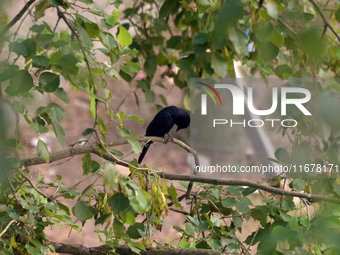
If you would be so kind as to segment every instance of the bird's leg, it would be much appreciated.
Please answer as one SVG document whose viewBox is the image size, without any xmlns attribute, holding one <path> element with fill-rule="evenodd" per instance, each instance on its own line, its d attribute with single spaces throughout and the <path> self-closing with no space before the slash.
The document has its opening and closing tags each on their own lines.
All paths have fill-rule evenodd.
<svg viewBox="0 0 340 255">
<path fill-rule="evenodd" d="M 173 143 L 174 139 L 169 133 L 165 134 L 167 135 L 167 139 L 164 135 L 165 143 L 167 143 L 170 139 Z"/>
<path fill-rule="evenodd" d="M 164 144 L 167 144 L 168 142 L 168 137 L 165 135 L 163 136 L 164 140 Z"/>
</svg>

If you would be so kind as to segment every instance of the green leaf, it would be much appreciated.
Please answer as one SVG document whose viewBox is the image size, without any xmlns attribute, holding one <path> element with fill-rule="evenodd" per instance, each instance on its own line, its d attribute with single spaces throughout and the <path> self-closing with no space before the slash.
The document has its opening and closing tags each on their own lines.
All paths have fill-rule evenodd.
<svg viewBox="0 0 340 255">
<path fill-rule="evenodd" d="M 66 3 L 62 0 L 49 0 L 50 4 L 55 7 L 62 6 L 65 8 L 66 7 L 67 7 Z"/>
<path fill-rule="evenodd" d="M 271 1 L 266 4 L 267 12 L 269 16 L 276 20 L 278 17 L 278 11 L 277 6 L 275 2 L 276 1 Z"/>
<path fill-rule="evenodd" d="M 71 102 L 71 101 L 68 96 L 68 95 L 63 88 L 59 88 L 53 92 L 55 96 L 56 96 L 63 101 L 63 102 L 67 104 Z"/>
<path fill-rule="evenodd" d="M 91 163 L 91 173 L 93 173 L 99 170 L 101 166 L 97 161 L 92 160 Z"/>
<path fill-rule="evenodd" d="M 112 164 L 107 163 L 102 171 L 103 171 L 103 179 L 105 184 L 109 187 L 113 187 L 118 181 L 118 177 L 119 173 L 116 167 Z"/>
<path fill-rule="evenodd" d="M 33 26 L 29 28 L 32 32 L 39 33 L 41 33 L 45 28 L 45 26 L 43 24 L 39 25 L 36 24 L 34 25 Z"/>
<path fill-rule="evenodd" d="M 152 76 L 153 78 L 156 71 L 157 67 L 157 62 L 155 57 L 149 57 L 145 60 L 144 69 L 144 70 L 148 76 L 152 78 Z"/>
<path fill-rule="evenodd" d="M 340 9 L 338 9 L 335 13 L 335 15 L 337 22 L 340 22 Z"/>
<path fill-rule="evenodd" d="M 287 212 L 291 211 L 295 209 L 295 203 L 291 200 L 284 200 L 282 204 L 282 208 L 286 210 Z"/>
<path fill-rule="evenodd" d="M 286 228 L 282 226 L 275 226 L 272 231 L 272 237 L 276 239 L 278 241 L 282 241 L 287 240 L 290 242 L 298 241 L 297 240 L 297 232 L 294 231 L 290 229 Z M 292 220 L 294 218 L 293 216 Z"/>
<path fill-rule="evenodd" d="M 140 154 L 142 150 L 141 146 L 138 141 L 134 140 L 135 139 L 128 138 L 128 141 L 131 146 L 133 151 L 135 152 L 133 153 Z"/>
<path fill-rule="evenodd" d="M 45 208 L 54 212 L 57 212 L 55 211 L 59 210 L 59 206 L 57 205 L 52 202 L 49 202 L 44 205 Z"/>
<path fill-rule="evenodd" d="M 97 219 L 96 218 L 95 225 L 99 225 L 99 224 L 103 225 L 107 220 L 108 219 L 112 217 L 112 213 L 106 213 L 108 214 L 104 214 Z"/>
<path fill-rule="evenodd" d="M 71 74 L 76 75 L 79 69 L 77 65 L 78 61 L 74 54 L 66 54 L 68 55 L 63 55 L 58 62 L 58 64 L 62 69 L 62 71 L 66 74 Z"/>
<path fill-rule="evenodd" d="M 77 28 L 82 41 L 87 48 L 91 48 L 92 42 L 90 38 L 88 33 L 87 32 L 82 26 L 78 24 Z"/>
<path fill-rule="evenodd" d="M 206 41 L 207 43 L 209 39 L 209 35 L 206 33 L 201 32 L 197 34 L 192 37 L 193 41 L 194 44 L 197 45 L 202 45 L 206 43 Z"/>
<path fill-rule="evenodd" d="M 45 160 L 46 163 L 49 163 L 50 161 L 50 153 L 48 149 L 46 144 L 41 140 L 39 138 L 37 145 L 37 152 L 38 156 L 44 160 Z"/>
<path fill-rule="evenodd" d="M 27 243 L 25 246 L 26 250 L 27 248 L 28 254 L 31 254 L 36 255 L 41 254 L 40 251 L 40 249 L 39 249 L 31 244 L 32 243 Z"/>
<path fill-rule="evenodd" d="M 290 228 L 294 230 L 298 230 L 299 227 L 298 222 L 298 221 L 297 217 L 293 217 L 290 219 L 289 226 Z"/>
<path fill-rule="evenodd" d="M 293 76 L 293 72 L 291 68 L 286 64 L 278 66 L 277 66 L 274 71 L 276 75 L 280 78 L 284 78 L 285 79 L 291 76 Z"/>
<path fill-rule="evenodd" d="M 33 64 L 34 67 L 38 67 L 39 68 L 44 66 L 47 67 L 50 65 L 50 60 L 49 58 L 45 56 L 39 55 L 40 56 L 35 56 L 32 58 Z"/>
<path fill-rule="evenodd" d="M 130 66 L 134 69 L 138 71 L 141 70 L 142 70 L 142 69 L 139 64 L 140 63 L 135 63 L 127 59 L 125 59 L 125 60 L 129 66 Z"/>
<path fill-rule="evenodd" d="M 177 0 L 166 0 L 161 7 L 159 13 L 159 19 L 162 19 L 167 17 L 171 11 Z"/>
<path fill-rule="evenodd" d="M 254 31 L 256 38 L 261 42 L 266 40 L 268 36 L 272 33 L 273 29 L 273 24 L 270 22 L 261 22 L 255 27 Z"/>
<path fill-rule="evenodd" d="M 54 34 L 39 34 L 35 37 L 35 41 L 37 45 L 38 44 L 41 47 L 45 49 L 48 49 L 50 46 L 54 36 L 52 35 Z"/>
<path fill-rule="evenodd" d="M 90 128 L 88 128 L 80 135 L 85 136 L 86 136 L 93 133 L 94 129 Z"/>
<path fill-rule="evenodd" d="M 190 244 L 189 244 L 187 239 L 185 238 L 181 238 L 181 239 L 178 245 L 180 248 L 189 248 L 190 246 Z"/>
<path fill-rule="evenodd" d="M 340 85 L 337 81 L 333 80 L 331 80 L 327 82 L 327 85 L 331 88 L 340 93 Z"/>
<path fill-rule="evenodd" d="M 320 58 L 325 52 L 325 45 L 323 39 L 323 38 L 320 33 L 316 28 L 311 28 L 304 31 L 298 35 L 304 51 L 311 59 L 316 60 Z"/>
<path fill-rule="evenodd" d="M 241 249 L 241 245 L 237 243 L 229 243 L 228 245 L 228 249 L 231 249 L 236 250 Z"/>
<path fill-rule="evenodd" d="M 121 157 L 125 155 L 121 152 L 117 150 L 110 148 L 108 148 L 108 151 L 113 154 L 119 157 Z"/>
<path fill-rule="evenodd" d="M 279 48 L 279 47 L 283 45 L 284 41 L 285 40 L 283 35 L 281 35 L 281 33 L 275 29 L 274 28 L 272 32 L 268 37 L 268 38 L 275 46 Z"/>
<path fill-rule="evenodd" d="M 32 38 L 30 38 L 25 40 L 24 39 L 23 43 L 27 49 L 28 51 L 27 55 L 24 57 L 29 57 L 36 53 L 36 50 L 37 46 L 35 40 Z"/>
<path fill-rule="evenodd" d="M 143 233 L 145 231 L 145 227 L 144 224 L 138 222 L 133 225 L 129 226 L 128 230 L 127 231 L 128 236 L 132 239 L 138 239 L 142 237 L 140 233 Z"/>
<path fill-rule="evenodd" d="M 31 124 L 30 122 L 30 127 L 35 131 L 39 133 L 46 133 L 50 130 L 46 127 L 32 122 Z"/>
<path fill-rule="evenodd" d="M 145 98 L 147 103 L 151 103 L 155 102 L 156 98 L 156 97 L 155 93 L 151 90 L 147 90 L 146 92 L 145 90 Z"/>
<path fill-rule="evenodd" d="M 275 151 L 275 155 L 276 159 L 280 161 L 281 162 L 286 163 L 290 163 L 291 159 L 290 160 L 290 156 L 287 151 L 283 148 L 279 148 Z"/>
<path fill-rule="evenodd" d="M 257 46 L 258 47 L 264 61 L 270 61 L 276 58 L 279 52 L 279 48 L 278 48 L 271 42 L 261 42 L 263 43 L 258 43 Z"/>
<path fill-rule="evenodd" d="M 241 202 L 237 202 L 235 203 L 236 209 L 240 212 L 244 213 L 248 213 L 250 210 L 248 205 L 242 201 Z"/>
<path fill-rule="evenodd" d="M 214 70 L 216 74 L 223 78 L 227 75 L 227 63 L 225 59 L 219 54 L 215 51 L 212 53 L 211 60 L 211 66 L 213 70 Z"/>
<path fill-rule="evenodd" d="M 128 212 L 127 210 L 126 215 L 125 223 L 132 225 L 134 225 L 136 222 L 136 218 L 129 210 Z"/>
<path fill-rule="evenodd" d="M 108 25 L 113 27 L 114 26 L 115 26 L 118 20 L 119 16 L 120 15 L 118 10 L 115 9 L 115 11 L 114 9 L 111 16 L 107 16 L 105 19 L 105 21 Z"/>
<path fill-rule="evenodd" d="M 114 17 L 112 16 L 107 16 L 105 19 L 106 24 L 110 26 L 111 27 L 113 27 L 115 23 L 114 21 Z"/>
<path fill-rule="evenodd" d="M 118 214 L 127 210 L 130 204 L 129 199 L 122 193 L 115 193 L 109 200 L 108 202 L 113 212 L 114 212 L 117 214 Z"/>
<path fill-rule="evenodd" d="M 221 201 L 223 206 L 223 207 L 228 208 L 230 208 L 234 206 L 236 202 L 236 199 L 233 197 L 228 197 L 226 198 L 225 198 Z"/>
<path fill-rule="evenodd" d="M 137 116 L 135 115 L 126 115 L 122 112 L 119 113 L 119 114 L 122 118 L 131 119 L 132 119 L 142 124 L 145 122 Z"/>
<path fill-rule="evenodd" d="M 49 72 L 43 72 L 39 77 L 39 86 L 43 88 L 46 92 L 53 92 L 57 90 L 59 86 L 60 82 L 60 80 L 59 75 Z"/>
<path fill-rule="evenodd" d="M 121 64 L 120 66 L 122 71 L 123 70 L 125 73 L 137 73 L 137 70 L 133 68 L 129 65 L 128 64 L 124 65 Z"/>
<path fill-rule="evenodd" d="M 120 25 L 119 26 L 119 34 L 117 36 L 118 41 L 119 41 L 121 46 L 123 47 L 127 47 L 127 46 L 131 45 L 132 41 L 132 37 L 129 32 L 128 32 L 124 26 Z"/>
<path fill-rule="evenodd" d="M 158 95 L 164 105 L 167 106 L 168 104 L 165 96 L 161 94 L 159 95 Z"/>
<path fill-rule="evenodd" d="M 187 57 L 181 59 L 180 62 L 180 68 L 183 69 L 187 69 L 191 68 L 195 61 L 195 56 L 196 55 L 192 54 Z"/>
<path fill-rule="evenodd" d="M 307 229 L 309 228 L 311 223 L 309 219 L 307 218 L 300 217 L 299 220 L 300 224 L 303 226 Z M 339 219 L 336 219 L 338 222 L 336 226 L 334 227 L 338 227 L 336 228 L 340 227 L 340 226 L 339 222 L 340 223 Z"/>
<path fill-rule="evenodd" d="M 238 54 L 243 54 L 248 55 L 247 44 L 248 46 L 248 37 L 244 32 L 239 29 L 232 27 L 228 30 L 229 38 L 233 44 L 235 49 Z"/>
<path fill-rule="evenodd" d="M 180 36 L 172 36 L 167 42 L 166 46 L 167 48 L 171 48 L 175 49 L 180 42 L 181 42 L 181 38 L 183 37 Z"/>
<path fill-rule="evenodd" d="M 104 137 L 106 136 L 108 132 L 105 124 L 99 116 L 98 118 L 98 124 L 99 130 Z"/>
<path fill-rule="evenodd" d="M 301 165 L 308 161 L 309 157 L 312 153 L 312 149 L 309 143 L 305 141 L 296 146 L 293 150 L 292 153 L 292 158 L 291 162 L 292 164 Z"/>
<path fill-rule="evenodd" d="M 66 115 L 66 113 L 64 109 L 60 106 L 56 104 L 52 103 L 47 106 L 51 111 L 50 118 L 56 122 L 57 123 L 59 123 Z"/>
<path fill-rule="evenodd" d="M 91 169 L 91 156 L 89 152 L 88 152 L 83 156 L 82 161 L 83 176 L 84 175 L 86 175 L 90 173 Z"/>
<path fill-rule="evenodd" d="M 106 75 L 110 77 L 114 77 L 119 80 L 121 79 L 121 78 L 117 71 L 116 71 L 114 66 L 110 65 L 107 63 L 102 62 L 101 65 Z"/>
<path fill-rule="evenodd" d="M 269 235 L 268 238 L 264 238 L 259 244 L 257 250 L 257 254 L 261 255 L 265 255 L 272 254 L 275 252 L 277 244 L 275 239 L 274 241 Z"/>
<path fill-rule="evenodd" d="M 216 239 L 211 238 L 207 240 L 208 245 L 213 249 L 218 250 L 216 249 L 221 249 L 222 247 L 222 245 L 220 241 Z"/>
<path fill-rule="evenodd" d="M 215 28 L 213 32 L 213 36 L 212 40 L 213 44 L 217 46 L 221 49 L 225 48 L 226 42 L 226 32 L 232 22 L 243 18 L 244 16 L 244 12 L 242 4 L 237 0 L 229 0 L 224 4 L 219 12 L 219 14 L 215 23 Z"/>
<path fill-rule="evenodd" d="M 7 87 L 6 90 L 7 93 L 13 96 L 21 96 L 32 89 L 33 87 L 34 86 L 32 77 L 27 70 L 19 70 L 14 77 L 11 78 L 10 82 L 10 86 Z"/>
<path fill-rule="evenodd" d="M 113 227 L 114 233 L 116 238 L 121 238 L 126 233 L 126 229 L 123 223 L 116 218 L 114 218 Z"/>
<path fill-rule="evenodd" d="M 74 207 L 72 209 L 73 214 L 77 217 L 77 219 L 83 222 L 88 219 L 92 217 L 89 216 L 92 216 L 91 209 L 88 205 L 86 205 L 84 201 L 78 201 Z"/>
<path fill-rule="evenodd" d="M 18 56 L 23 55 L 23 56 L 27 56 L 28 52 L 28 51 L 25 45 L 21 42 L 20 43 L 18 39 L 17 41 L 12 44 L 12 43 L 9 45 L 13 52 L 17 54 Z"/>
<path fill-rule="evenodd" d="M 50 7 L 51 7 L 49 2 L 48 0 L 44 0 L 42 1 L 38 4 L 35 6 L 35 10 L 34 15 L 35 21 L 36 21 L 42 17 L 46 16 L 45 15 L 45 10 Z"/>
<path fill-rule="evenodd" d="M 305 186 L 305 181 L 304 183 L 303 179 L 299 178 L 295 178 L 297 179 L 294 179 L 292 183 L 292 187 L 297 191 L 301 191 L 304 190 Z"/>
<path fill-rule="evenodd" d="M 101 40 L 104 46 L 105 46 L 110 50 L 118 46 L 117 42 L 113 36 L 109 33 L 104 32 L 100 32 L 99 37 Z"/>
<path fill-rule="evenodd" d="M 288 222 L 290 221 L 291 217 L 291 216 L 280 210 L 279 213 L 283 221 Z"/>
</svg>

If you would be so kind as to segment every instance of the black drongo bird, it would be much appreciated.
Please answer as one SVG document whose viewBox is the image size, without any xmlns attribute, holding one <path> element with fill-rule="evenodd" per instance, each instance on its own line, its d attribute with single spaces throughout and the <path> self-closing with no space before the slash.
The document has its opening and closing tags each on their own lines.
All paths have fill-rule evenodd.
<svg viewBox="0 0 340 255">
<path fill-rule="evenodd" d="M 172 138 L 169 134 L 170 131 L 175 124 L 177 125 L 177 131 L 188 127 L 190 123 L 190 117 L 188 113 L 184 109 L 173 106 L 168 106 L 159 111 L 154 118 L 147 127 L 145 136 L 150 136 L 163 137 L 167 134 Z M 150 141 L 145 144 L 141 154 L 140 155 L 138 160 L 138 164 L 141 163 L 146 153 L 150 146 L 154 142 Z"/>
</svg>

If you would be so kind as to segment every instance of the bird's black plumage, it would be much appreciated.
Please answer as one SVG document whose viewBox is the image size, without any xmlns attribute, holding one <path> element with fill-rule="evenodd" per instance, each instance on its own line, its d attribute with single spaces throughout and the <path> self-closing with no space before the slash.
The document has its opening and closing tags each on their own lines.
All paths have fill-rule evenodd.
<svg viewBox="0 0 340 255">
<path fill-rule="evenodd" d="M 147 127 L 145 136 L 150 136 L 163 137 L 170 132 L 170 131 L 175 124 L 177 125 L 177 131 L 188 127 L 190 123 L 190 117 L 188 113 L 184 109 L 173 106 L 168 106 L 159 111 L 154 118 Z M 150 141 L 145 144 L 141 154 L 140 155 L 138 161 L 139 165 L 141 163 L 146 153 L 150 146 L 154 142 Z"/>
</svg>

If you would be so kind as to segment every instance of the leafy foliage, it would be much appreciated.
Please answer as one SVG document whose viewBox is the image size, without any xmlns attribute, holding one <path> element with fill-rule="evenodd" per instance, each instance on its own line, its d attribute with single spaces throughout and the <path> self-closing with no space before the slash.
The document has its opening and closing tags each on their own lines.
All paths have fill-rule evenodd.
<svg viewBox="0 0 340 255">
<path fill-rule="evenodd" d="M 75 92 L 84 91 L 90 99 L 89 110 L 95 122 L 94 127 L 85 127 L 84 136 L 95 137 L 97 150 L 116 159 L 125 156 L 117 150 L 107 148 L 106 139 L 109 128 L 114 127 L 118 136 L 127 139 L 133 151 L 138 154 L 142 150 L 135 134 L 123 126 L 125 121 L 143 122 L 137 115 L 126 115 L 123 111 L 110 109 L 107 101 L 114 97 L 105 78 L 122 79 L 129 83 L 136 79 L 138 85 L 131 88 L 131 93 L 121 100 L 121 107 L 128 96 L 133 96 L 139 107 L 138 91 L 144 93 L 146 103 L 155 103 L 158 97 L 167 106 L 166 97 L 155 90 L 156 86 L 167 90 L 163 84 L 154 81 L 161 67 L 166 67 L 161 75 L 172 77 L 176 86 L 186 92 L 191 78 L 217 78 L 226 76 L 235 77 L 234 61 L 239 61 L 249 69 L 249 77 L 259 73 L 262 78 L 276 76 L 282 79 L 293 77 L 340 77 L 339 60 L 340 52 L 335 23 L 340 21 L 339 3 L 307 1 L 267 1 L 263 7 L 256 1 L 241 0 L 215 1 L 210 0 L 190 1 L 186 0 L 146 1 L 137 0 L 120 12 L 123 1 L 107 1 L 104 9 L 93 0 L 67 1 L 43 0 L 35 3 L 32 13 L 35 21 L 24 38 L 17 38 L 18 32 L 0 37 L 2 62 L 0 69 L 1 96 L 12 99 L 14 109 L 37 135 L 53 131 L 61 146 L 66 146 L 66 134 L 62 122 L 67 113 L 60 103 L 70 104 L 71 99 L 60 83 L 64 79 Z M 39 172 L 36 184 L 29 179 L 29 168 L 24 168 L 15 156 L 9 157 L 9 150 L 20 152 L 25 150 L 18 139 L 5 138 L 4 114 L 0 113 L 0 158 L 3 163 L 0 169 L 0 249 L 5 254 L 41 254 L 55 250 L 44 233 L 44 228 L 67 225 L 80 232 L 83 228 L 71 219 L 72 214 L 82 223 L 93 218 L 96 225 L 105 225 L 104 230 L 96 230 L 99 240 L 112 248 L 124 241 L 133 251 L 138 252 L 150 244 L 154 231 L 160 230 L 169 210 L 166 199 L 170 200 L 178 211 L 183 210 L 175 187 L 164 181 L 156 174 L 144 175 L 136 169 L 136 160 L 128 162 L 129 169 L 138 179 L 138 185 L 127 176 L 119 173 L 113 162 L 102 164 L 92 159 L 90 152 L 84 153 L 82 160 L 83 176 L 95 176 L 100 185 L 93 183 L 83 190 L 67 187 L 58 174 L 54 182 L 47 182 Z M 304 201 L 300 207 L 289 196 L 270 200 L 260 192 L 263 204 L 255 206 L 249 198 L 257 189 L 197 184 L 201 188 L 183 227 L 173 226 L 182 236 L 178 248 L 226 250 L 231 253 L 245 253 L 257 245 L 257 254 L 332 254 L 338 250 L 340 205 L 323 202 Z M 283 165 L 303 164 L 306 159 L 316 165 L 325 163 L 339 165 L 339 121 L 336 117 L 340 108 L 338 101 L 340 85 L 333 79 L 324 84 L 311 82 L 306 88 L 319 94 L 320 112 L 314 113 L 324 118 L 308 118 L 290 110 L 286 116 L 298 119 L 298 126 L 292 130 L 297 136 L 291 139 L 291 148 L 281 148 L 276 151 L 274 160 Z M 308 179 L 297 178 L 289 182 L 290 189 L 337 198 L 340 194 L 338 177 L 335 173 L 334 178 Z M 26 103 L 34 91 L 46 97 L 54 94 L 59 101 L 39 107 L 33 114 L 28 112 Z M 255 221 L 259 228 L 242 242 L 237 237 L 249 220 Z M 48 146 L 39 138 L 37 146 L 37 155 L 47 163 L 52 160 Z M 322 28 L 318 27 L 320 11 L 324 10 L 331 21 L 335 32 L 330 30 L 327 24 Z M 58 20 L 53 27 L 46 23 L 46 10 L 51 10 Z M 9 19 L 0 4 L 0 30 L 4 29 Z M 57 201 L 58 197 L 74 200 L 76 204 L 71 208 Z M 58 190 L 55 195 L 48 195 L 39 189 L 40 185 Z M 105 106 L 105 118 L 98 113 L 98 102 Z M 106 55 L 107 61 L 101 62 L 96 57 L 96 51 Z M 315 203 L 314 213 L 306 212 L 307 203 Z M 137 217 L 144 214 L 148 215 L 146 222 L 138 222 Z M 138 72 L 144 72 L 144 78 L 137 79 Z M 58 29 L 62 21 L 68 29 Z M 188 105 L 188 93 L 184 98 L 184 106 Z M 289 137 L 287 127 L 281 132 Z M 107 14 L 107 7 L 114 10 Z"/>
</svg>

